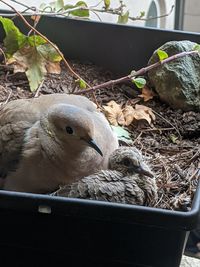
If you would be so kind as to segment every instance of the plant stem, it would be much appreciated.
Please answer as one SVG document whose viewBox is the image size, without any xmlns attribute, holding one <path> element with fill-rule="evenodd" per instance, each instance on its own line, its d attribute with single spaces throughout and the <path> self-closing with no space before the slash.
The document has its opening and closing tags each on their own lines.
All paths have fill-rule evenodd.
<svg viewBox="0 0 200 267">
<path fill-rule="evenodd" d="M 139 70 L 130 75 L 125 76 L 115 80 L 111 80 L 106 82 L 92 87 L 88 89 L 82 90 L 80 90 L 76 92 L 73 93 L 76 94 L 81 94 L 90 92 L 106 87 L 110 87 L 115 85 L 121 83 L 132 80 L 134 78 L 137 76 L 139 76 L 143 75 L 149 71 L 165 64 L 177 59 L 188 55 L 196 54 L 200 51 L 194 50 L 190 51 L 186 51 L 176 54 L 165 59 L 161 61 L 159 61 L 153 64 L 146 67 L 142 68 Z"/>
</svg>

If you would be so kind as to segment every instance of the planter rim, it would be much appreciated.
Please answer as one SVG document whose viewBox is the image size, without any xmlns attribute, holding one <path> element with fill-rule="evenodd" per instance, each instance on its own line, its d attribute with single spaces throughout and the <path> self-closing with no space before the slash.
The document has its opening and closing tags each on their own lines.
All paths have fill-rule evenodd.
<svg viewBox="0 0 200 267">
<path fill-rule="evenodd" d="M 200 182 L 199 182 L 193 201 L 191 210 L 186 212 L 182 211 L 175 211 L 164 209 L 144 206 L 115 203 L 100 201 L 80 199 L 53 196 L 38 194 L 4 191 L 0 191 L 0 208 L 17 211 L 22 211 L 34 213 L 38 213 L 38 207 L 50 207 L 52 217 L 53 216 L 70 216 L 94 219 L 105 221 L 123 222 L 137 224 L 145 224 L 160 227 L 184 230 L 191 230 L 195 228 L 198 222 L 198 216 L 200 208 Z"/>
</svg>

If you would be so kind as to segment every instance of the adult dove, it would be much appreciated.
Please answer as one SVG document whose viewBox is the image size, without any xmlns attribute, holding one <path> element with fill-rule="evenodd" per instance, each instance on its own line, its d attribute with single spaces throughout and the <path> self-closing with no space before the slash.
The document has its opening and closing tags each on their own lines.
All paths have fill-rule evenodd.
<svg viewBox="0 0 200 267">
<path fill-rule="evenodd" d="M 6 190 L 39 193 L 46 193 L 54 191 L 61 185 L 70 183 L 90 174 L 97 170 L 107 168 L 109 155 L 118 147 L 118 141 L 106 119 L 96 108 L 94 104 L 90 100 L 83 96 L 62 94 L 53 94 L 49 95 L 43 95 L 38 98 L 14 100 L 4 105 L 0 112 L 0 173 L 2 188 Z"/>
<path fill-rule="evenodd" d="M 102 170 L 69 185 L 62 186 L 55 192 L 51 194 L 54 196 L 62 196 L 67 197 L 89 199 L 113 202 L 122 203 L 142 205 L 146 205 L 150 206 L 154 204 L 157 199 L 157 187 L 154 175 L 147 164 L 143 160 L 141 152 L 134 147 L 119 147 L 109 157 L 109 170 Z"/>
</svg>

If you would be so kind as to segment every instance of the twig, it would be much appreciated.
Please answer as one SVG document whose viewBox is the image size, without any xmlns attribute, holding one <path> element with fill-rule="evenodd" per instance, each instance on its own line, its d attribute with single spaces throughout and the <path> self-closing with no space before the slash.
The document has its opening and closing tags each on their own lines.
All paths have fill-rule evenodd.
<svg viewBox="0 0 200 267">
<path fill-rule="evenodd" d="M 68 68 L 72 75 L 78 79 L 84 80 L 71 68 L 71 67 L 67 61 L 64 57 L 62 53 L 56 45 L 50 41 L 47 37 L 42 34 L 29 23 L 20 12 L 19 12 L 12 6 L 3 0 L 0 0 L 0 1 L 8 6 L 13 10 L 15 11 L 13 12 L 17 12 L 16 13 L 29 28 L 40 36 L 48 43 L 53 47 L 62 58 L 62 59 L 64 62 L 67 68 Z M 89 88 L 90 86 L 86 83 Z"/>
<path fill-rule="evenodd" d="M 161 61 L 159 61 L 153 64 L 143 68 L 137 71 L 132 74 L 122 77 L 118 79 L 108 81 L 104 83 L 91 87 L 91 88 L 75 92 L 75 94 L 82 94 L 97 90 L 102 88 L 109 87 L 113 86 L 117 84 L 122 83 L 129 81 L 138 76 L 141 76 L 145 74 L 149 71 L 153 69 L 157 68 L 165 64 L 177 59 L 188 55 L 197 54 L 198 52 L 197 50 L 193 50 L 191 51 L 185 51 L 171 56 Z"/>
<path fill-rule="evenodd" d="M 12 95 L 12 90 L 10 90 L 9 94 L 5 102 L 4 101 L 4 105 L 7 104 Z"/>
<path fill-rule="evenodd" d="M 42 80 L 42 81 L 37 89 L 35 94 L 34 97 L 35 98 L 37 98 L 38 97 L 44 82 L 44 80 Z"/>
<path fill-rule="evenodd" d="M 1 52 L 4 58 L 4 63 L 6 63 L 6 56 L 2 48 L 0 48 L 0 52 Z"/>
<path fill-rule="evenodd" d="M 178 134 L 180 139 L 182 139 L 182 137 L 178 129 L 169 121 L 161 115 L 154 110 L 154 113 L 161 118 L 175 129 Z"/>
<path fill-rule="evenodd" d="M 190 160 L 187 161 L 186 164 L 187 165 L 191 164 L 192 162 L 193 161 L 199 156 L 200 152 L 200 148 L 199 148 Z"/>
<path fill-rule="evenodd" d="M 93 6 L 87 7 L 83 5 L 84 6 L 79 6 L 75 7 L 65 10 L 62 9 L 55 12 L 51 11 L 47 11 L 41 10 L 39 8 L 39 12 L 36 12 L 35 15 L 40 15 L 59 16 L 64 16 L 74 11 L 80 10 L 85 10 L 90 11 L 96 14 L 97 15 L 96 13 L 105 13 L 113 15 L 117 15 L 119 16 L 123 14 L 123 9 L 124 5 L 122 4 L 118 7 L 116 8 L 102 9 L 98 9 L 94 8 L 96 7 L 103 1 L 101 1 L 95 6 Z M 172 5 L 171 9 L 168 13 L 153 17 L 143 18 L 143 16 L 139 16 L 133 17 L 129 16 L 128 18 L 133 21 L 147 21 L 161 18 L 169 16 L 172 12 L 174 8 L 174 5 Z M 37 11 L 35 7 L 30 7 L 27 5 L 26 5 L 14 0 L 10 0 L 22 6 L 27 8 L 27 10 L 29 9 L 33 11 Z M 27 13 L 25 14 L 29 16 L 34 15 L 31 13 Z M 6 16 L 12 16 L 17 14 L 18 13 L 14 14 L 9 14 Z M 5 14 L 0 14 L 0 15 L 4 15 Z"/>
<path fill-rule="evenodd" d="M 27 5 L 18 1 L 14 0 L 10 0 L 10 1 L 15 3 L 24 7 L 28 10 L 29 9 L 35 11 L 36 11 L 36 8 L 34 7 L 30 7 Z"/>
<path fill-rule="evenodd" d="M 7 104 L 10 99 L 12 95 L 12 91 L 10 88 L 10 91 L 6 100 L 5 101 L 0 103 L 0 111 L 4 105 Z M 4 86 L 3 89 L 6 90 L 7 88 L 8 87 L 5 88 Z"/>
<path fill-rule="evenodd" d="M 161 16 L 151 17 L 146 18 L 138 17 L 129 17 L 130 20 L 135 21 L 137 20 L 146 21 L 157 19 L 169 16 L 170 14 L 171 16 L 171 12 L 172 13 L 175 6 L 173 4 L 169 12 L 165 14 L 159 15 Z"/>
<path fill-rule="evenodd" d="M 132 143 L 131 145 L 134 145 L 142 135 L 144 133 L 141 131 L 136 138 Z"/>
<path fill-rule="evenodd" d="M 174 127 L 169 127 L 171 128 L 156 128 L 146 129 L 142 130 L 142 132 L 146 132 L 157 131 L 161 132 L 162 131 L 167 131 L 174 130 Z"/>
</svg>

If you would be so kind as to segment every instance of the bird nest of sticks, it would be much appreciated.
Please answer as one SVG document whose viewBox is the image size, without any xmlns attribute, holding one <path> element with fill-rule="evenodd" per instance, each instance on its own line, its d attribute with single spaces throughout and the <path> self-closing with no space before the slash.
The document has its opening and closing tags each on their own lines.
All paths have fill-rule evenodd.
<svg viewBox="0 0 200 267">
<path fill-rule="evenodd" d="M 109 88 L 105 88 L 95 91 L 95 94 L 86 94 L 87 97 L 98 104 L 99 108 L 105 112 L 104 107 L 113 100 L 123 111 L 128 106 L 134 107 L 140 105 L 147 107 L 151 112 L 148 118 L 133 119 L 130 124 L 125 122 L 125 128 L 129 133 L 133 143 L 127 143 L 123 141 L 119 142 L 124 145 L 135 146 L 141 151 L 154 172 L 156 176 L 157 183 L 159 190 L 159 197 L 157 202 L 149 205 L 159 208 L 174 210 L 188 211 L 191 207 L 192 201 L 198 182 L 200 175 L 200 113 L 190 112 L 184 112 L 180 110 L 174 110 L 159 100 L 158 96 L 154 93 L 150 96 L 144 97 L 145 93 L 138 90 L 131 84 L 122 84 Z M 44 82 L 37 92 L 31 93 L 29 87 L 28 82 L 24 74 L 14 74 L 12 69 L 1 65 L 0 76 L 0 103 L 3 105 L 11 100 L 22 98 L 31 98 L 42 94 L 61 93 L 70 93 L 74 91 L 76 85 L 74 80 L 64 67 L 60 75 L 51 74 L 47 76 Z M 97 85 L 113 78 L 112 74 L 104 70 L 89 63 L 82 63 L 71 61 L 71 66 L 81 77 L 86 79 L 90 85 Z M 115 124 L 120 124 L 118 113 L 115 119 Z"/>
</svg>

